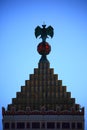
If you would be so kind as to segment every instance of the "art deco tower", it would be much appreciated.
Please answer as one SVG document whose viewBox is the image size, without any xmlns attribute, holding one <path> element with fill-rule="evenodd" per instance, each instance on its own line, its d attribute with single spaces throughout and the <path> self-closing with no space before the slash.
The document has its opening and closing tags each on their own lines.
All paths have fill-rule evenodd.
<svg viewBox="0 0 87 130">
<path fill-rule="evenodd" d="M 41 36 L 42 42 L 37 46 L 37 50 L 41 57 L 38 64 L 38 68 L 34 68 L 34 73 L 29 75 L 29 80 L 25 80 L 25 86 L 21 86 L 21 91 L 16 93 L 16 98 L 12 98 L 12 103 L 8 105 L 7 109 L 6 110 L 3 106 L 2 110 L 3 120 L 2 118 L 3 126 L 3 130 L 20 130 L 18 129 L 25 130 L 54 130 L 84 130 L 84 107 L 82 108 L 81 109 L 80 105 L 75 103 L 75 98 L 72 98 L 70 92 L 67 92 L 67 87 L 63 85 L 62 84 L 62 80 L 59 80 L 58 75 L 54 73 L 54 69 L 50 67 L 50 63 L 47 58 L 47 56 L 50 52 L 51 51 L 51 47 L 47 41 L 46 43 L 46 39 L 49 36 L 53 37 L 54 31 L 52 27 L 50 26 L 46 28 L 46 25 L 42 25 L 42 28 L 38 26 L 36 27 L 35 31 L 35 35 L 36 37 Z"/>
</svg>

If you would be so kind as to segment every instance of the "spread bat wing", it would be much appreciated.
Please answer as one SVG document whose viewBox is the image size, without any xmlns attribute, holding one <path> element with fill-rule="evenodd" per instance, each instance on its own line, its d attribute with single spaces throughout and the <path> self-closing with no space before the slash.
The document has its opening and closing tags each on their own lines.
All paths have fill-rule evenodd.
<svg viewBox="0 0 87 130">
<path fill-rule="evenodd" d="M 48 35 L 52 38 L 54 34 L 54 29 L 52 28 L 54 27 L 48 26 L 47 31 L 47 35 Z"/>
<path fill-rule="evenodd" d="M 42 31 L 42 28 L 39 26 L 38 25 L 35 29 L 35 33 L 36 39 L 40 34 L 41 36 Z"/>
</svg>

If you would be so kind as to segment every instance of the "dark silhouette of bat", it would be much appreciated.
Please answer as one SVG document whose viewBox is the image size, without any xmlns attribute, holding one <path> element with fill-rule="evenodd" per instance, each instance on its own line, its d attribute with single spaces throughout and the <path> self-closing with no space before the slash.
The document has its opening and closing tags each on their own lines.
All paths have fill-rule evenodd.
<svg viewBox="0 0 87 130">
<path fill-rule="evenodd" d="M 54 31 L 53 27 L 49 26 L 46 28 L 46 25 L 42 25 L 43 28 L 42 28 L 39 26 L 38 25 L 35 29 L 35 33 L 36 39 L 39 35 L 41 39 L 42 37 L 42 41 L 46 41 L 46 38 L 50 38 L 47 36 L 50 36 L 52 38 L 54 34 L 54 33 L 53 29 Z"/>
</svg>

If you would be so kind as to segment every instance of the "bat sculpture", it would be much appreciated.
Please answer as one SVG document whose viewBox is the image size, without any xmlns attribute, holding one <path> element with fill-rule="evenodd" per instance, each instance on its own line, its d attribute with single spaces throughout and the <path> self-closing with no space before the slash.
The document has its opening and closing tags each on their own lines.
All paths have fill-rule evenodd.
<svg viewBox="0 0 87 130">
<path fill-rule="evenodd" d="M 46 25 L 42 25 L 43 28 L 42 28 L 39 26 L 38 25 L 35 29 L 35 33 L 36 39 L 39 35 L 41 39 L 42 37 L 42 41 L 46 41 L 46 37 L 47 39 L 49 35 L 51 38 L 52 38 L 54 34 L 53 29 L 54 31 L 53 27 L 49 26 L 46 28 Z"/>
</svg>

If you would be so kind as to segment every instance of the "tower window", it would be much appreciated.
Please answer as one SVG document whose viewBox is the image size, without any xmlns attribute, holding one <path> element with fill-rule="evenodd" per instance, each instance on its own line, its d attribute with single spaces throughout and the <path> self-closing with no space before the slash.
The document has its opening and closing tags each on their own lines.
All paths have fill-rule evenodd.
<svg viewBox="0 0 87 130">
<path fill-rule="evenodd" d="M 82 123 L 78 122 L 80 123 L 77 123 L 77 127 L 78 129 L 82 129 Z"/>
<path fill-rule="evenodd" d="M 10 125 L 7 121 L 4 125 L 5 130 L 6 129 L 9 129 L 10 127 Z"/>
<path fill-rule="evenodd" d="M 60 124 L 61 123 L 57 122 L 57 128 L 60 128 Z"/>
<path fill-rule="evenodd" d="M 47 122 L 47 127 L 48 129 L 53 128 L 55 128 L 55 123 L 53 122 Z"/>
<path fill-rule="evenodd" d="M 45 122 L 42 122 L 41 124 L 41 128 L 45 128 Z"/>
<path fill-rule="evenodd" d="M 18 121 L 17 126 L 18 129 L 25 128 L 25 123 L 23 122 L 19 122 Z"/>
<path fill-rule="evenodd" d="M 76 128 L 75 127 L 75 123 L 73 121 L 72 125 L 72 129 Z"/>
<path fill-rule="evenodd" d="M 40 128 L 40 123 L 38 122 L 32 122 L 32 129 L 36 128 L 36 129 Z"/>
<path fill-rule="evenodd" d="M 27 128 L 30 128 L 30 124 L 31 123 L 27 122 Z"/>
<path fill-rule="evenodd" d="M 15 122 L 11 123 L 11 127 L 12 129 L 15 128 L 15 123 L 13 123 Z"/>
<path fill-rule="evenodd" d="M 62 128 L 65 129 L 67 128 L 68 130 L 70 127 L 70 123 L 65 122 L 67 123 L 62 123 Z"/>
</svg>

